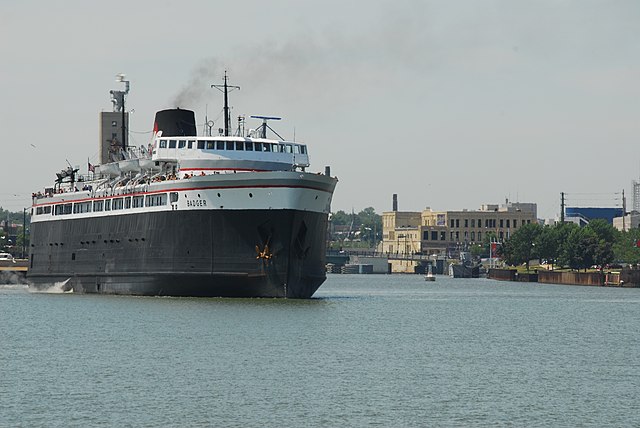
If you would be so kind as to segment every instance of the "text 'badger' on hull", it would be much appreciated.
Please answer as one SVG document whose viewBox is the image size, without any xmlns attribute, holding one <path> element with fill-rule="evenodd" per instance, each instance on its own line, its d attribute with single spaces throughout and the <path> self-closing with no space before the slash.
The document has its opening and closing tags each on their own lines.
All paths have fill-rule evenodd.
<svg viewBox="0 0 640 428">
<path fill-rule="evenodd" d="M 337 179 L 328 175 L 309 173 L 307 146 L 300 143 L 266 138 L 266 117 L 259 131 L 231 136 L 227 126 L 219 136 L 195 136 L 195 116 L 189 110 L 166 110 L 157 114 L 153 143 L 140 149 L 122 148 L 111 155 L 114 161 L 99 166 L 81 182 L 73 168 L 59 173 L 55 187 L 34 195 L 28 280 L 33 288 L 46 288 L 60 281 L 75 292 L 144 295 L 309 298 L 326 279 L 325 250 L 328 216 Z"/>
</svg>

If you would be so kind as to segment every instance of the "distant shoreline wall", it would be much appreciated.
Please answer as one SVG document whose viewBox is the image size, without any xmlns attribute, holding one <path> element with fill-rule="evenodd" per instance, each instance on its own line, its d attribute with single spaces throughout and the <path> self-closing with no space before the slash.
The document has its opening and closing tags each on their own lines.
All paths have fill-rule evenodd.
<svg viewBox="0 0 640 428">
<path fill-rule="evenodd" d="M 640 270 L 634 269 L 626 269 L 619 272 L 575 272 L 538 270 L 537 273 L 519 273 L 514 269 L 489 269 L 487 277 L 496 280 L 518 282 L 537 282 L 546 284 L 569 285 L 592 286 L 636 287 L 640 287 Z"/>
</svg>

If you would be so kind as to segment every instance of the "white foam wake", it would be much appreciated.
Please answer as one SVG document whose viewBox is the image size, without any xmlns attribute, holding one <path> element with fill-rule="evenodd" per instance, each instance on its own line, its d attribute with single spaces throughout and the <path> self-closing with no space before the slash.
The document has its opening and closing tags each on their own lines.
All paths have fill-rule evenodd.
<svg viewBox="0 0 640 428">
<path fill-rule="evenodd" d="M 30 291 L 37 293 L 62 294 L 60 293 L 73 293 L 73 288 L 67 285 L 71 278 L 69 278 L 64 281 L 56 282 L 48 287 L 30 288 Z"/>
</svg>

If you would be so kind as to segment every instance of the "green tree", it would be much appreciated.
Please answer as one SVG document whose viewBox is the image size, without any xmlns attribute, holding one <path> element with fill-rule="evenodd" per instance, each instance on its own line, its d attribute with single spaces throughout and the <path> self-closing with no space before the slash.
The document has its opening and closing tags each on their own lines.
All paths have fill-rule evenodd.
<svg viewBox="0 0 640 428">
<path fill-rule="evenodd" d="M 552 270 L 560 254 L 560 237 L 557 226 L 547 226 L 542 227 L 535 241 L 536 252 L 541 261 L 544 260 L 552 266 Z"/>
<path fill-rule="evenodd" d="M 536 241 L 543 227 L 536 223 L 530 223 L 532 224 L 527 224 L 518 229 L 503 245 L 503 253 L 506 263 L 512 265 L 518 265 L 524 263 L 526 266 L 527 271 L 529 271 L 529 261 L 537 256 Z"/>
<path fill-rule="evenodd" d="M 346 225 L 350 224 L 351 220 L 351 215 L 346 213 L 342 210 L 332 213 L 331 220 L 334 225 Z"/>
<path fill-rule="evenodd" d="M 599 240 L 597 234 L 591 229 L 586 227 L 582 228 L 575 226 L 569 233 L 562 245 L 561 254 L 560 258 L 563 264 L 575 270 L 586 269 L 595 263 L 596 255 L 598 250 Z"/>
<path fill-rule="evenodd" d="M 636 228 L 635 228 L 619 233 L 615 242 L 613 245 L 614 260 L 631 264 L 636 264 L 640 263 L 640 249 L 637 244 L 640 240 L 640 229 Z"/>
<path fill-rule="evenodd" d="M 375 246 L 379 240 L 379 237 L 382 233 L 382 217 L 375 213 L 375 209 L 372 207 L 368 207 L 359 212 L 357 216 L 360 227 L 359 227 L 362 239 L 368 242 L 371 246 Z"/>
</svg>

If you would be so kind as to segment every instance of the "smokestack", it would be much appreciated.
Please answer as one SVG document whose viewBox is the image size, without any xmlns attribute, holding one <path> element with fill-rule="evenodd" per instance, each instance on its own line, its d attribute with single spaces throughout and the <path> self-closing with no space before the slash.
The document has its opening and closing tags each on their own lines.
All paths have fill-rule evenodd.
<svg viewBox="0 0 640 428">
<path fill-rule="evenodd" d="M 194 112 L 190 110 L 176 109 L 167 109 L 169 110 L 158 111 L 155 116 L 154 131 L 163 131 L 162 137 L 184 136 L 197 136 Z"/>
<path fill-rule="evenodd" d="M 392 209 L 395 213 L 396 212 L 398 211 L 398 205 L 397 194 L 393 194 L 393 198 Z"/>
<path fill-rule="evenodd" d="M 326 176 L 330 176 L 331 174 L 331 170 L 330 166 L 325 166 L 325 174 Z"/>
</svg>

